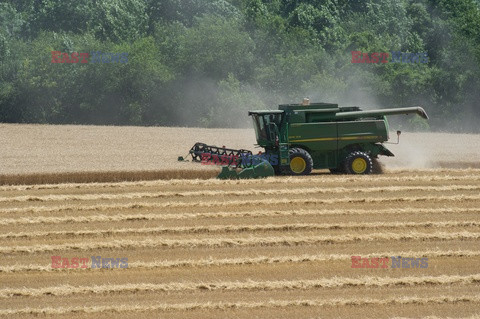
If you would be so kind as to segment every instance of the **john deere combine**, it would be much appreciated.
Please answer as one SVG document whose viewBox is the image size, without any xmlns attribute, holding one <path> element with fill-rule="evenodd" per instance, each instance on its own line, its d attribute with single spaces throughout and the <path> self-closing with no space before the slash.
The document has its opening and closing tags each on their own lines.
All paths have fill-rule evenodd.
<svg viewBox="0 0 480 319">
<path fill-rule="evenodd" d="M 386 116 L 390 115 L 415 113 L 425 119 L 429 118 L 422 107 L 413 107 L 362 111 L 359 107 L 338 107 L 338 104 L 320 103 L 310 103 L 306 98 L 302 104 L 294 104 L 280 105 L 278 110 L 264 110 L 252 111 L 248 113 L 253 119 L 257 142 L 265 151 L 260 155 L 254 155 L 248 150 L 235 150 L 198 143 L 193 146 L 189 153 L 194 161 L 209 161 L 224 166 L 218 178 L 253 178 L 271 176 L 275 174 L 302 175 L 309 175 L 313 169 L 329 169 L 332 173 L 366 174 L 372 173 L 373 165 L 372 159 L 376 159 L 379 155 L 390 156 L 395 155 L 382 144 L 389 140 L 389 129 Z"/>
</svg>

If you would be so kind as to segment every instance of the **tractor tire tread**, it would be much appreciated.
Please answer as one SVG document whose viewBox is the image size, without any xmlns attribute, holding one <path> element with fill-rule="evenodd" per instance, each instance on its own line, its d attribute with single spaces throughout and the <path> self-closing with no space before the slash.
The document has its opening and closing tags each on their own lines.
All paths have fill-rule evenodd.
<svg viewBox="0 0 480 319">
<path fill-rule="evenodd" d="M 306 163 L 306 167 L 304 171 L 299 174 L 293 173 L 289 167 L 285 172 L 289 175 L 309 175 L 311 172 L 313 168 L 313 160 L 310 154 L 305 150 L 301 148 L 290 148 L 289 153 L 290 157 L 295 154 L 300 154 L 303 159 L 304 159 Z"/>
<path fill-rule="evenodd" d="M 365 171 L 359 174 L 370 174 L 371 174 L 373 170 L 373 163 L 371 158 L 367 153 L 360 151 L 354 151 L 347 156 L 344 163 L 344 171 L 349 174 L 357 174 L 359 173 L 355 173 L 351 168 L 351 165 L 354 159 L 360 157 L 364 159 L 367 163 L 367 167 Z"/>
</svg>

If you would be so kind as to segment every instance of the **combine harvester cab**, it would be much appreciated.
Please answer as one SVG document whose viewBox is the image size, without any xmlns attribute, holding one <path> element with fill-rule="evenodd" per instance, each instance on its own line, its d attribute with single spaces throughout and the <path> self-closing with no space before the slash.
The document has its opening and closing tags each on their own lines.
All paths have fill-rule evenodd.
<svg viewBox="0 0 480 319">
<path fill-rule="evenodd" d="M 213 153 L 210 146 L 198 142 L 190 151 L 194 161 L 205 155 L 197 154 L 194 149 L 199 144 L 205 145 L 210 156 L 228 156 L 233 151 L 237 156 L 233 161 L 224 163 L 237 168 L 224 167 L 219 178 L 251 178 L 271 176 L 270 173 L 293 175 L 309 175 L 313 169 L 328 169 L 333 173 L 362 174 L 370 174 L 373 170 L 373 160 L 381 155 L 388 156 L 395 155 L 382 144 L 389 140 L 389 128 L 386 116 L 401 114 L 417 114 L 423 118 L 429 119 L 424 109 L 420 107 L 414 107 L 372 110 L 364 111 L 357 107 L 338 107 L 338 104 L 320 103 L 310 103 L 306 98 L 302 104 L 294 104 L 280 105 L 278 110 L 265 110 L 251 111 L 247 113 L 252 117 L 258 146 L 262 147 L 266 151 L 261 155 L 262 161 L 255 165 L 245 165 L 245 158 L 253 156 L 251 152 L 244 150 L 234 150 L 213 147 Z M 237 172 L 239 167 L 250 172 Z M 401 131 L 396 131 L 399 136 Z"/>
</svg>

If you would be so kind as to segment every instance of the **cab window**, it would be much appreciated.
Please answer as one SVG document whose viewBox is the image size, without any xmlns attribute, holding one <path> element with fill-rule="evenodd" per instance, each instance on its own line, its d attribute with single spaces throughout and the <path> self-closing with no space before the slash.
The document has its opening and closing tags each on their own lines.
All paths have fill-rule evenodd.
<svg viewBox="0 0 480 319">
<path fill-rule="evenodd" d="M 258 138 L 258 139 L 262 139 L 266 140 L 267 139 L 267 135 L 266 128 L 265 126 L 263 117 L 256 114 L 257 115 L 253 115 L 254 125 Z"/>
</svg>

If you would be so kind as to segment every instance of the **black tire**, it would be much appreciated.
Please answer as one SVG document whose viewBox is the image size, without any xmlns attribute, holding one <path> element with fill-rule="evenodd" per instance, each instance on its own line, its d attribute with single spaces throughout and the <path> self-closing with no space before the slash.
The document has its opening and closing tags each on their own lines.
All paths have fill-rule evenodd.
<svg viewBox="0 0 480 319">
<path fill-rule="evenodd" d="M 372 162 L 373 164 L 372 169 L 372 173 L 375 174 L 383 174 L 384 172 L 384 168 L 382 163 L 380 162 L 379 162 L 378 158 L 372 158 Z"/>
<path fill-rule="evenodd" d="M 350 153 L 345 160 L 345 166 L 344 168 L 346 173 L 351 174 L 371 174 L 373 166 L 372 160 L 369 155 L 363 152 L 359 151 L 355 151 Z"/>
<path fill-rule="evenodd" d="M 305 150 L 300 148 L 293 148 L 289 150 L 290 164 L 287 168 L 285 172 L 289 175 L 306 175 L 310 174 L 313 168 L 313 162 L 312 158 L 309 153 Z"/>
</svg>

